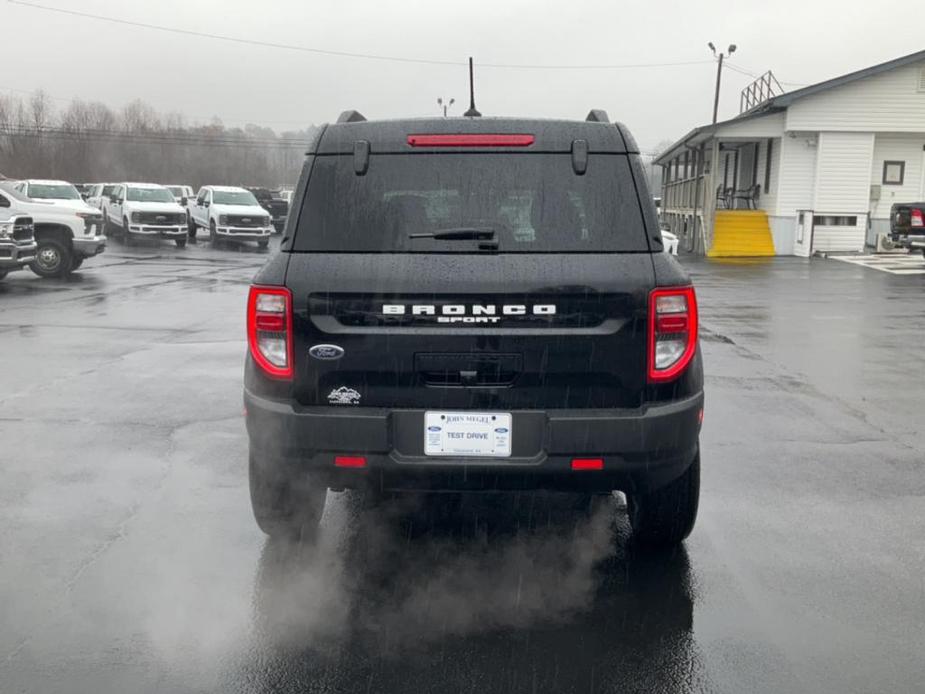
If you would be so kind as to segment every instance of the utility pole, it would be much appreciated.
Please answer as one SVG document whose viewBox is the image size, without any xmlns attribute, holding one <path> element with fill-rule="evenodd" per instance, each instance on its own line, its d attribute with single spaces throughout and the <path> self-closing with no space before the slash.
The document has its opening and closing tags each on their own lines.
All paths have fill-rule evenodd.
<svg viewBox="0 0 925 694">
<path fill-rule="evenodd" d="M 714 125 L 717 121 L 722 70 L 724 58 L 736 51 L 737 46 L 734 44 L 730 44 L 725 55 L 721 51 L 718 55 L 713 43 L 709 41 L 708 46 L 713 53 L 714 57 L 718 58 L 717 72 L 714 99 L 713 114 L 713 121 Z"/>
<path fill-rule="evenodd" d="M 455 98 L 450 98 L 448 102 L 444 100 L 441 96 L 437 98 L 437 103 L 439 107 L 442 107 L 443 111 L 443 117 L 446 118 L 447 116 L 448 108 L 453 106 L 455 102 Z"/>
</svg>

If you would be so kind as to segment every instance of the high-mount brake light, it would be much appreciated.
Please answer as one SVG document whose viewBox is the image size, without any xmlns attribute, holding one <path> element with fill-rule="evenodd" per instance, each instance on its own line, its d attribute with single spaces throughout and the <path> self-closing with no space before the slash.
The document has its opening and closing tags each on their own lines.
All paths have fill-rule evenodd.
<svg viewBox="0 0 925 694">
<path fill-rule="evenodd" d="M 250 353 L 259 369 L 272 378 L 282 380 L 291 380 L 293 376 L 292 319 L 292 296 L 289 289 L 282 287 L 251 286 L 248 299 L 247 320 L 247 331 Z"/>
<path fill-rule="evenodd" d="M 412 134 L 407 137 L 408 144 L 413 147 L 524 147 L 532 145 L 535 140 L 534 135 L 530 134 Z"/>
<path fill-rule="evenodd" d="M 925 212 L 921 209 L 915 208 L 911 210 L 910 225 L 912 227 L 925 227 Z"/>
<path fill-rule="evenodd" d="M 694 287 L 656 288 L 650 293 L 649 302 L 648 333 L 648 381 L 654 383 L 670 381 L 683 372 L 691 362 L 697 348 L 698 314 Z"/>
</svg>

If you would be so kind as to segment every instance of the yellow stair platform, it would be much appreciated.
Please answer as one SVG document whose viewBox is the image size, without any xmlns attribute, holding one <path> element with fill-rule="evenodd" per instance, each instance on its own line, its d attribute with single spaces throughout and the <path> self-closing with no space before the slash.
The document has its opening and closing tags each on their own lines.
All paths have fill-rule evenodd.
<svg viewBox="0 0 925 694">
<path fill-rule="evenodd" d="M 717 210 L 715 218 L 713 244 L 707 253 L 707 257 L 763 257 L 776 255 L 766 212 L 759 210 Z"/>
</svg>

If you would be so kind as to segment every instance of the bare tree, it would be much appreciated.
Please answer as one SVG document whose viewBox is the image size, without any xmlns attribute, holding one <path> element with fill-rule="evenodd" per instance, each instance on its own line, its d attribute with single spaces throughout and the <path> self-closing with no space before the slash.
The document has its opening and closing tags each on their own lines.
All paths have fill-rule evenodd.
<svg viewBox="0 0 925 694">
<path fill-rule="evenodd" d="M 236 184 L 274 186 L 293 183 L 297 178 L 307 142 L 314 132 L 313 126 L 279 135 L 273 129 L 253 124 L 232 128 L 226 127 L 217 116 L 205 125 L 190 126 L 181 113 L 160 114 L 144 101 L 135 100 L 116 112 L 103 103 L 75 100 L 58 112 L 48 95 L 38 92 L 27 99 L 13 96 L 0 96 L 0 170 L 9 176 L 62 178 L 76 182 L 134 180 L 200 185 L 209 184 Z"/>
</svg>

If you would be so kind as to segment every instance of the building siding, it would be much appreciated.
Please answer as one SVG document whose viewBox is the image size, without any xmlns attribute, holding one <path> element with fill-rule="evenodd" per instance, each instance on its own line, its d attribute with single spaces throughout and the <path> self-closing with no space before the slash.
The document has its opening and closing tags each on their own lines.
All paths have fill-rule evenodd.
<svg viewBox="0 0 925 694">
<path fill-rule="evenodd" d="M 870 171 L 873 157 L 874 133 L 822 132 L 819 137 L 813 210 L 816 215 L 857 216 L 857 224 L 853 226 L 832 226 L 814 225 L 813 251 L 860 251 L 864 249 L 866 238 L 867 216 L 870 205 Z"/>
<path fill-rule="evenodd" d="M 744 119 L 738 122 L 733 122 L 718 128 L 716 135 L 722 139 L 742 138 L 747 140 L 770 137 L 779 137 L 784 133 L 785 113 L 777 112 L 760 117 Z"/>
<path fill-rule="evenodd" d="M 867 213 L 870 203 L 870 173 L 873 158 L 874 136 L 869 133 L 823 132 L 819 136 L 816 163 L 816 179 L 813 209 L 820 213 Z"/>
<path fill-rule="evenodd" d="M 922 133 L 913 134 L 878 133 L 875 137 L 873 160 L 870 179 L 871 186 L 880 186 L 880 199 L 871 203 L 872 219 L 889 219 L 890 209 L 893 203 L 923 201 L 923 157 L 925 153 L 925 122 L 922 122 Z M 904 181 L 902 185 L 883 185 L 882 181 L 884 161 L 905 161 Z"/>
<path fill-rule="evenodd" d="M 786 131 L 922 132 L 925 128 L 925 92 L 920 87 L 921 71 L 925 64 L 925 60 L 917 63 L 893 70 L 797 100 L 786 110 Z"/>
<path fill-rule="evenodd" d="M 779 180 L 776 209 L 773 216 L 795 216 L 798 209 L 813 209 L 817 138 L 814 134 L 806 135 L 784 136 L 779 143 Z"/>
</svg>

